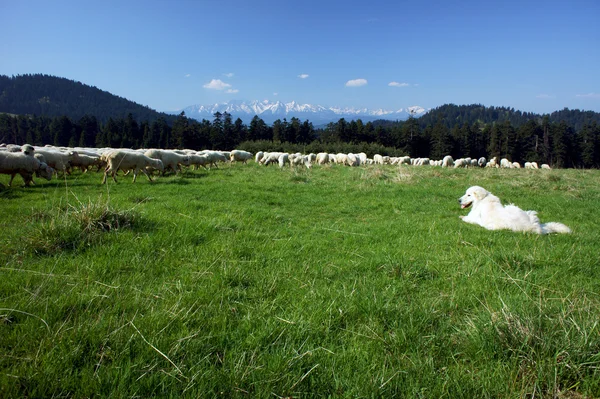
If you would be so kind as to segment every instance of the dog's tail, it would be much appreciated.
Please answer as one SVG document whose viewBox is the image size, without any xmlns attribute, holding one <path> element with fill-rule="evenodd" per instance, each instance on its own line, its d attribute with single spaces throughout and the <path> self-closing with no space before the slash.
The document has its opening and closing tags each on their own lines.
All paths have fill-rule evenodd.
<svg viewBox="0 0 600 399">
<path fill-rule="evenodd" d="M 564 233 L 568 234 L 571 233 L 571 229 L 567 226 L 561 223 L 555 222 L 550 222 L 541 225 L 542 231 L 543 234 L 558 233 Z"/>
<path fill-rule="evenodd" d="M 545 234 L 558 233 L 567 233 L 565 234 L 571 233 L 571 229 L 567 226 L 561 223 L 556 222 L 552 222 L 541 224 L 537 215 L 537 212 L 533 211 L 526 211 L 529 217 L 532 224 L 536 226 L 540 226 L 541 231 L 537 229 L 536 230 L 537 233 Z"/>
</svg>

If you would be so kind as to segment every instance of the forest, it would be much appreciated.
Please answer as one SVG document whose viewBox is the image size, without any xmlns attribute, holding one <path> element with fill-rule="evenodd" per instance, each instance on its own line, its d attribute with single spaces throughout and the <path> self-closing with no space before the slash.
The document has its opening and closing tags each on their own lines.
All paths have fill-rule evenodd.
<svg viewBox="0 0 600 399">
<path fill-rule="evenodd" d="M 500 123 L 466 122 L 448 127 L 440 117 L 434 124 L 422 125 L 422 121 L 415 118 L 387 125 L 370 122 L 340 120 L 317 129 L 307 120 L 303 122 L 296 118 L 277 120 L 270 126 L 256 115 L 248 126 L 239 118 L 233 121 L 231 115 L 216 113 L 213 120 L 196 121 L 181 113 L 170 126 L 164 118 L 138 123 L 130 112 L 125 118 L 110 118 L 103 124 L 95 116 L 85 115 L 76 121 L 64 116 L 53 117 L 41 116 L 13 115 L 0 113 L 0 143 L 47 145 L 78 147 L 168 148 L 211 149 L 230 150 L 236 148 L 253 152 L 275 150 L 308 152 L 365 152 L 371 156 L 376 153 L 394 156 L 406 155 L 439 159 L 448 154 L 455 158 L 466 157 L 507 158 L 513 162 L 535 161 L 561 168 L 596 168 L 600 166 L 600 125 L 595 121 L 583 124 L 580 130 L 575 129 L 564 121 L 551 123 L 548 114 L 540 120 L 531 119 L 517 127 L 509 120 Z"/>
<path fill-rule="evenodd" d="M 454 158 L 467 157 L 506 158 L 513 162 L 533 161 L 563 168 L 598 168 L 600 164 L 600 113 L 566 109 L 543 115 L 518 111 L 507 107 L 487 107 L 480 104 L 464 105 L 446 104 L 431 110 L 419 118 L 412 117 L 405 121 L 377 121 L 364 123 L 359 119 L 350 121 L 343 119 L 316 128 L 309 120 L 302 121 L 295 117 L 277 120 L 270 126 L 256 115 L 248 125 L 226 113 L 215 113 L 212 120 L 199 121 L 187 117 L 183 112 L 178 115 L 164 114 L 91 86 L 63 78 L 36 74 L 11 77 L 0 75 L 0 143 L 93 147 L 221 149 L 243 149 L 253 152 L 260 150 L 273 150 L 295 152 L 364 152 L 371 156 L 376 153 L 394 156 L 406 155 L 436 159 L 451 154 Z"/>
</svg>

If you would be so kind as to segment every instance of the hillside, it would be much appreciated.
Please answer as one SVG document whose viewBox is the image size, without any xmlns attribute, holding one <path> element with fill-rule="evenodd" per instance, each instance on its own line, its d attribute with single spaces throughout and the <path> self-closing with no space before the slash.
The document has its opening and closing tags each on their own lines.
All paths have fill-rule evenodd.
<svg viewBox="0 0 600 399">
<path fill-rule="evenodd" d="M 571 110 L 566 108 L 560 111 L 556 111 L 550 114 L 540 114 L 524 112 L 506 107 L 487 107 L 480 104 L 465 105 L 445 104 L 429 111 L 418 119 L 421 128 L 425 128 L 428 126 L 433 126 L 440 122 L 446 127 L 451 129 L 455 126 L 462 126 L 463 124 L 472 125 L 475 123 L 486 124 L 494 124 L 503 123 L 509 121 L 514 128 L 518 128 L 530 121 L 541 123 L 546 116 L 550 123 L 557 123 L 564 122 L 576 131 L 580 131 L 586 124 L 590 124 L 594 122 L 600 123 L 600 113 L 591 111 Z M 374 126 L 391 127 L 402 124 L 402 122 L 394 122 L 383 120 L 376 121 Z"/>
<path fill-rule="evenodd" d="M 86 115 L 95 116 L 98 121 L 104 123 L 110 118 L 116 119 L 125 117 L 131 113 L 137 122 L 145 121 L 152 122 L 162 117 L 171 125 L 177 117 L 158 112 L 146 106 L 141 105 L 92 86 L 64 78 L 40 74 L 29 74 L 10 77 L 5 75 L 0 75 L 0 112 L 15 114 L 32 115 L 53 117 L 66 116 L 76 121 Z"/>
</svg>

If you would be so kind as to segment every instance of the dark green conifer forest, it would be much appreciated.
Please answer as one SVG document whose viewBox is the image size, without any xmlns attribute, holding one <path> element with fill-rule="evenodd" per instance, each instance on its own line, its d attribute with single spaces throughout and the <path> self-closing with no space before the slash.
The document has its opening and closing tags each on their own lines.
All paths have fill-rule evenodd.
<svg viewBox="0 0 600 399">
<path fill-rule="evenodd" d="M 507 158 L 513 162 L 533 161 L 568 168 L 596 168 L 600 166 L 600 113 L 566 109 L 544 115 L 523 112 L 504 107 L 488 107 L 478 104 L 461 106 L 449 104 L 433 109 L 420 118 L 410 118 L 405 121 L 378 121 L 364 123 L 360 120 L 339 120 L 320 127 L 294 117 L 276 121 L 270 126 L 256 115 L 248 126 L 238 117 L 235 121 L 229 113 L 215 113 L 212 120 L 196 121 L 182 113 L 176 116 L 158 112 L 96 88 L 66 79 L 43 75 L 25 75 L 13 77 L 0 76 L 0 143 L 93 147 L 221 149 L 226 150 L 237 148 L 255 152 L 259 150 L 277 150 L 309 152 L 365 152 L 370 156 L 376 153 L 394 156 L 406 155 L 437 159 L 449 154 L 455 158 L 466 157 Z"/>
</svg>

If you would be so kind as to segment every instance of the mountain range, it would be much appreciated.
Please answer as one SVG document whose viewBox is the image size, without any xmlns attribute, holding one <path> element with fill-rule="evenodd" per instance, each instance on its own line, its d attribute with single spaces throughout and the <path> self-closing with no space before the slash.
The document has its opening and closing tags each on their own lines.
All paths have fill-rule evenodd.
<svg viewBox="0 0 600 399">
<path fill-rule="evenodd" d="M 192 105 L 174 113 L 184 112 L 187 117 L 199 120 L 205 119 L 212 120 L 216 112 L 229 113 L 233 120 L 239 118 L 245 123 L 249 123 L 255 115 L 259 117 L 266 123 L 271 125 L 275 120 L 285 118 L 290 119 L 295 117 L 301 120 L 308 120 L 316 125 L 324 124 L 337 121 L 342 118 L 350 120 L 360 119 L 365 122 L 384 119 L 389 120 L 406 120 L 412 115 L 416 117 L 420 116 L 427 112 L 423 107 L 414 106 L 394 111 L 381 109 L 326 107 L 321 105 L 301 104 L 294 101 L 285 103 L 279 101 L 271 102 L 267 100 L 246 102 L 234 100 L 228 102 L 209 105 Z"/>
</svg>

